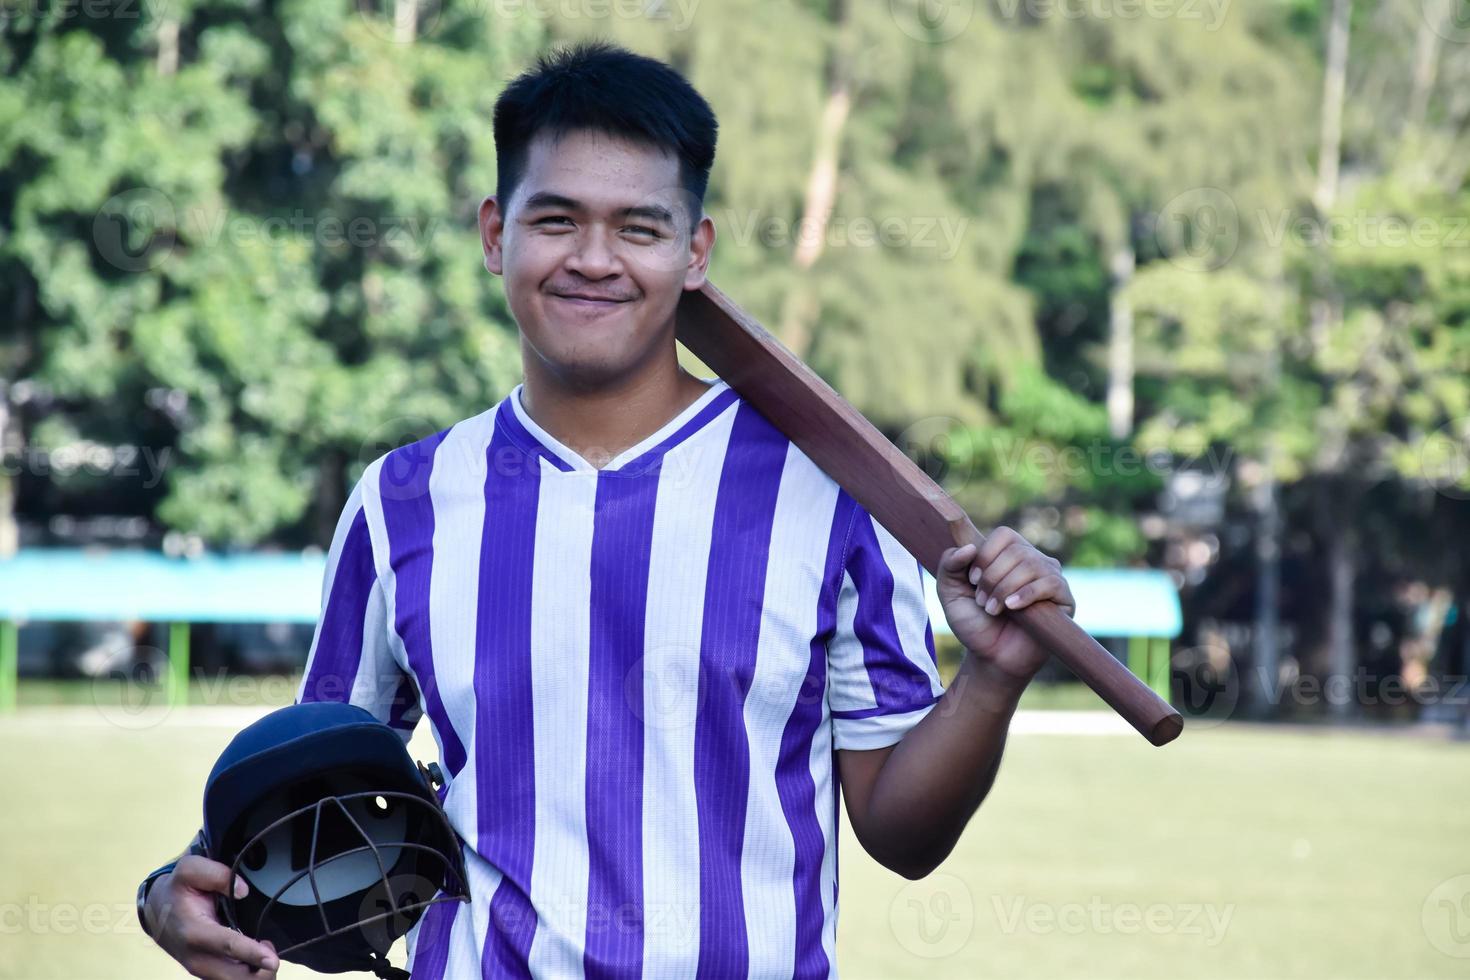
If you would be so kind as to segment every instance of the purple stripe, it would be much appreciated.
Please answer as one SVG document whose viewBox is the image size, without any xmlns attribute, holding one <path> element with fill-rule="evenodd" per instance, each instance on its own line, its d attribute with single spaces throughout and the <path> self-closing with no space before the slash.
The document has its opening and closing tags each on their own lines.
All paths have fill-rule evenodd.
<svg viewBox="0 0 1470 980">
<path fill-rule="evenodd" d="M 376 576 L 365 512 L 360 506 L 352 521 L 339 554 L 326 608 L 323 612 L 315 649 L 300 701 L 349 701 L 361 660 L 367 605 Z"/>
<path fill-rule="evenodd" d="M 843 544 L 842 561 L 845 571 L 853 524 L 858 508 L 855 500 L 844 491 L 839 491 L 837 510 L 834 520 L 834 527 L 841 526 L 846 527 Z M 834 837 L 840 833 L 841 791 L 836 747 L 834 742 L 831 756 L 831 769 L 835 783 L 832 794 L 832 812 L 830 825 L 833 829 Z M 833 916 L 837 917 L 839 908 L 840 854 L 840 847 L 833 846 L 834 873 L 832 887 Z"/>
<path fill-rule="evenodd" d="M 402 674 L 390 707 L 388 725 L 397 729 L 410 731 L 415 728 L 418 717 L 417 709 L 419 700 L 419 691 L 413 678 L 407 674 Z"/>
<path fill-rule="evenodd" d="M 892 713 L 913 709 L 921 700 L 932 699 L 933 693 L 928 675 L 907 657 L 899 638 L 893 612 L 894 578 L 881 550 L 871 517 L 863 510 L 856 514 L 850 538 L 846 568 L 857 590 L 858 600 L 853 629 L 863 648 L 865 665 L 879 713 Z"/>
<path fill-rule="evenodd" d="M 656 446 L 633 460 L 611 471 L 621 475 L 636 476 L 661 463 L 662 459 L 671 448 L 724 412 L 738 397 L 734 389 L 726 389 L 714 398 L 692 418 Z"/>
<path fill-rule="evenodd" d="M 839 896 L 840 862 L 840 848 L 834 845 L 833 852 L 834 876 L 832 886 L 832 906 L 834 919 L 838 916 Z M 831 825 L 833 829 L 834 839 L 839 834 L 841 797 L 840 787 L 835 785 L 831 795 L 832 801 Z M 834 746 L 831 757 L 831 771 L 834 775 L 834 782 L 837 781 L 835 775 L 838 771 L 837 756 L 837 751 Z"/>
<path fill-rule="evenodd" d="M 491 472 L 496 472 L 497 465 L 504 474 L 507 462 L 513 461 L 522 467 L 534 462 L 537 457 L 544 457 L 558 469 L 564 472 L 570 472 L 575 468 L 542 443 L 524 426 L 511 403 L 511 399 L 518 397 L 513 391 L 501 404 L 496 414 L 496 432 L 508 435 L 514 446 L 507 444 L 499 456 L 490 456 Z M 517 448 L 522 452 L 515 452 Z"/>
<path fill-rule="evenodd" d="M 827 844 L 817 815 L 816 789 L 810 766 L 813 739 L 821 723 L 826 680 L 827 645 L 835 632 L 837 599 L 843 573 L 842 562 L 848 521 L 839 502 L 831 528 L 818 607 L 816 631 L 810 643 L 810 660 L 807 678 L 783 732 L 776 774 L 777 791 L 794 843 L 793 887 L 796 930 L 793 978 L 828 977 L 830 965 L 821 942 L 825 918 L 821 889 L 821 868 Z"/>
<path fill-rule="evenodd" d="M 925 646 L 931 661 L 937 668 L 937 654 L 933 635 L 932 624 L 926 609 L 925 626 Z M 920 583 L 921 591 L 924 583 L 924 577 L 926 573 L 921 562 L 915 559 L 915 563 Z"/>
<path fill-rule="evenodd" d="M 482 975 L 529 977 L 528 956 L 538 919 L 529 899 L 535 838 L 535 791 L 531 633 L 533 563 L 541 468 L 534 452 L 525 453 L 513 469 L 501 467 L 517 450 L 506 427 L 497 425 L 488 450 L 484 521 L 480 557 L 474 684 L 477 713 L 475 747 L 477 797 L 478 853 L 503 874 L 489 905 L 490 919 L 482 955 Z"/>
<path fill-rule="evenodd" d="M 831 712 L 831 717 L 835 719 L 848 720 L 855 720 L 881 716 L 901 714 L 922 709 L 930 706 L 936 702 L 940 696 L 931 694 L 921 700 L 907 705 L 887 706 L 848 710 L 835 710 Z"/>
<path fill-rule="evenodd" d="M 463 768 L 467 757 L 461 741 L 449 720 L 438 690 L 434 668 L 429 616 L 429 601 L 435 519 L 428 485 L 438 449 L 449 430 L 388 453 L 379 474 L 379 492 L 388 539 L 389 559 L 395 578 L 395 628 L 404 645 L 406 656 L 441 744 L 451 779 Z"/>
<path fill-rule="evenodd" d="M 458 911 L 463 903 L 456 901 L 445 901 L 430 905 L 420 923 L 414 949 L 414 959 L 411 980 L 443 980 L 447 962 L 451 932 Z"/>
<path fill-rule="evenodd" d="M 705 590 L 700 656 L 699 705 L 695 729 L 694 773 L 700 849 L 700 941 L 698 975 L 729 978 L 746 975 L 749 957 L 741 887 L 741 863 L 749 779 L 749 749 L 742 710 L 755 667 L 770 538 L 781 475 L 787 452 L 788 441 L 748 404 L 741 404 L 734 421 L 717 491 Z"/>
<path fill-rule="evenodd" d="M 642 710 L 644 634 L 649 566 L 658 478 L 620 479 L 610 472 L 598 478 L 591 560 L 590 603 L 591 609 L 587 727 L 586 816 L 589 849 L 588 918 L 583 964 L 587 976 L 638 976 L 642 969 L 644 935 L 642 918 L 627 911 L 643 909 L 642 856 L 642 797 L 644 754 Z"/>
</svg>

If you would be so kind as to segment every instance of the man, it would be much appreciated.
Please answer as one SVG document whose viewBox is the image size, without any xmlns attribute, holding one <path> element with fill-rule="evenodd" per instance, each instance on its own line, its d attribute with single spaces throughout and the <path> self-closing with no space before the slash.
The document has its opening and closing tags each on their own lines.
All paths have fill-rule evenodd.
<svg viewBox="0 0 1470 980">
<path fill-rule="evenodd" d="M 1000 612 L 1045 599 L 1073 605 L 1058 565 L 1009 530 L 944 556 L 939 590 L 950 626 L 969 652 L 948 692 L 939 683 L 918 562 L 726 384 L 692 377 L 677 362 L 673 316 L 682 292 L 703 284 L 716 232 L 700 205 L 714 155 L 716 122 L 706 102 L 667 65 L 598 44 L 552 55 L 509 85 L 494 113 L 499 188 L 479 209 L 486 268 L 501 278 L 521 336 L 525 382 L 496 407 L 370 464 L 343 511 L 328 559 L 323 608 L 300 699 L 351 699 L 406 735 L 427 714 L 449 779 L 443 805 L 465 846 L 473 903 L 435 905 L 407 939 L 415 980 L 483 976 L 811 977 L 835 974 L 837 783 L 855 836 L 879 863 L 913 879 L 942 862 L 995 778 L 1010 715 L 1045 655 Z M 268 976 L 278 965 L 274 952 L 215 923 L 210 898 L 231 885 L 226 867 L 187 856 L 147 894 L 149 932 L 198 977 Z M 975 588 L 982 568 L 999 584 L 989 596 Z"/>
</svg>

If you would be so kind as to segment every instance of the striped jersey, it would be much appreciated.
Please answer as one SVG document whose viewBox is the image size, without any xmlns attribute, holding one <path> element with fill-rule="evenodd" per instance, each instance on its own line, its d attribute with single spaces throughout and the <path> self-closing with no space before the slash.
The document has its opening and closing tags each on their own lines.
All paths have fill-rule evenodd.
<svg viewBox="0 0 1470 980">
<path fill-rule="evenodd" d="M 725 383 L 714 379 L 696 401 L 653 434 L 599 470 L 540 428 L 520 403 L 520 385 L 491 410 L 381 457 L 366 469 L 342 513 L 329 554 L 319 621 L 299 699 L 351 700 L 407 735 L 427 715 L 447 775 L 444 809 L 464 843 L 472 902 L 434 904 L 407 938 L 414 980 L 475 977 L 835 977 L 838 801 L 833 751 L 891 746 L 926 714 L 941 694 L 919 563 L 826 474 Z"/>
</svg>

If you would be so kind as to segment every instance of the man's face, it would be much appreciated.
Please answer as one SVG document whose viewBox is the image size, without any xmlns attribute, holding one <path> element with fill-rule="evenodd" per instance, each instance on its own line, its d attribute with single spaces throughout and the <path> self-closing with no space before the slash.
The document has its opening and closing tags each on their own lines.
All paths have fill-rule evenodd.
<svg viewBox="0 0 1470 980">
<path fill-rule="evenodd" d="M 589 131 L 576 131 L 555 139 L 539 135 L 530 146 L 525 174 L 509 202 L 487 197 L 479 213 L 487 270 L 504 277 L 508 303 L 525 340 L 548 370 L 569 385 L 585 388 L 608 384 L 647 363 L 668 344 L 676 306 L 683 291 L 702 285 L 715 232 L 711 220 L 703 216 L 690 234 L 697 203 L 681 188 L 678 158 L 648 146 Z"/>
</svg>

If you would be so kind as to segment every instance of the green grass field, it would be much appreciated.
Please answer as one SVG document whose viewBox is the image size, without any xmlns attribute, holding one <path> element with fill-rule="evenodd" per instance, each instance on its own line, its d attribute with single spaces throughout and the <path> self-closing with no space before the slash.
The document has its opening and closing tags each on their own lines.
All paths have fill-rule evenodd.
<svg viewBox="0 0 1470 980">
<path fill-rule="evenodd" d="M 875 866 L 848 837 L 842 851 L 839 967 L 844 978 L 1038 977 L 1418 978 L 1470 976 L 1470 876 L 1470 835 L 1470 745 L 1394 735 L 1226 727 L 1192 733 L 1162 750 L 1131 737 L 1014 736 L 997 787 L 953 856 L 931 878 L 912 884 Z M 132 732 L 110 725 L 96 710 L 34 708 L 0 721 L 0 775 L 7 803 L 0 811 L 0 978 L 117 979 L 180 976 L 136 929 L 132 893 L 141 875 L 179 849 L 199 824 L 199 793 L 205 773 L 231 733 L 211 710 L 176 714 L 162 725 Z M 421 734 L 419 757 L 432 750 Z"/>
</svg>

